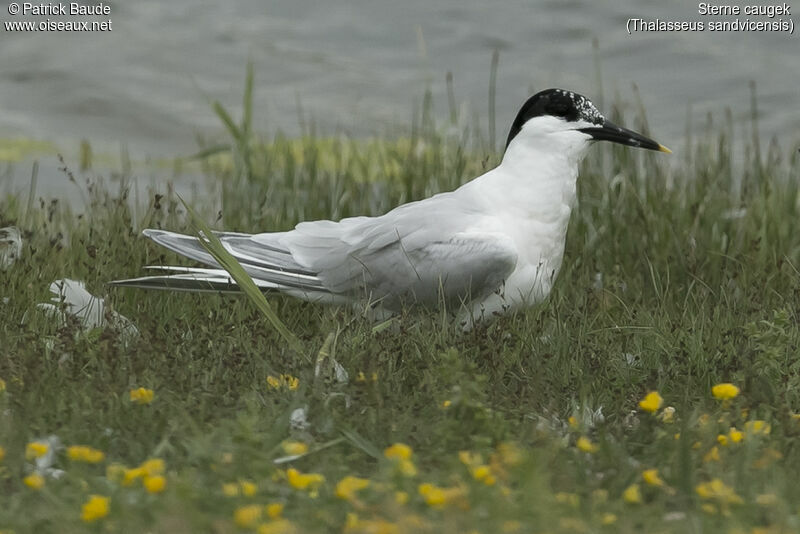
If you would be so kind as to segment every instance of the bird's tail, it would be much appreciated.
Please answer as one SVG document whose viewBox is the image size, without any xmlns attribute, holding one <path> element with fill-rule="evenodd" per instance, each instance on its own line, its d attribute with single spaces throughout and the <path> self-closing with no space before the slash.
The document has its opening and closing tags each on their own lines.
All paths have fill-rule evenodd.
<svg viewBox="0 0 800 534">
<path fill-rule="evenodd" d="M 129 279 L 110 281 L 109 285 L 135 288 L 192 292 L 219 292 L 232 293 L 239 292 L 240 288 L 225 269 L 196 268 L 172 266 L 146 266 L 145 269 L 160 270 L 163 274 L 147 276 Z M 276 285 L 253 279 L 257 286 L 263 290 L 278 289 Z"/>
<path fill-rule="evenodd" d="M 301 266 L 279 240 L 280 234 L 259 234 L 256 240 L 253 235 L 236 233 L 216 233 L 225 248 L 238 261 L 261 290 L 278 290 L 299 296 L 306 294 L 309 301 L 329 293 L 316 274 Z M 149 266 L 145 268 L 160 270 L 163 274 L 109 282 L 111 285 L 149 289 L 201 292 L 239 292 L 237 284 L 202 245 L 197 237 L 159 230 L 149 229 L 142 233 L 157 243 L 181 255 L 212 267 L 203 268 L 168 266 Z"/>
</svg>

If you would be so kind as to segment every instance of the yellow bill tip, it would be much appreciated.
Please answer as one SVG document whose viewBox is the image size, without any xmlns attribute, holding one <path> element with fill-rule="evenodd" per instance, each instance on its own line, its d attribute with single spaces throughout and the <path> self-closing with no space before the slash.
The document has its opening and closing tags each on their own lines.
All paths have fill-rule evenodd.
<svg viewBox="0 0 800 534">
<path fill-rule="evenodd" d="M 660 144 L 659 143 L 658 149 L 659 151 L 670 154 L 673 152 L 668 148 Z"/>
</svg>

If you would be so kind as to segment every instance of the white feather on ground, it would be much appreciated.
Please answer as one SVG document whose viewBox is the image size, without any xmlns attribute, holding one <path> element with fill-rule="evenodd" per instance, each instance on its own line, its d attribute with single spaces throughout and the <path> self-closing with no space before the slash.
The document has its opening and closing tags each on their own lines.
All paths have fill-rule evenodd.
<svg viewBox="0 0 800 534">
<path fill-rule="evenodd" d="M 42 310 L 62 324 L 66 324 L 68 315 L 75 317 L 85 331 L 101 327 L 109 327 L 117 331 L 125 343 L 139 336 L 139 332 L 135 325 L 127 318 L 115 311 L 108 309 L 104 300 L 91 294 L 86 290 L 84 282 L 67 279 L 60 279 L 50 284 L 50 292 L 54 295 L 50 303 L 40 303 L 35 306 Z"/>
</svg>

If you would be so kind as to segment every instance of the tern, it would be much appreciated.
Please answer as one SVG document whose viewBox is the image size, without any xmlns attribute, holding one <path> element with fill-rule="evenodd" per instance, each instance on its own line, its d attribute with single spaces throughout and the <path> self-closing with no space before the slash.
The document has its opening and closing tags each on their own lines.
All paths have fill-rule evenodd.
<svg viewBox="0 0 800 534">
<path fill-rule="evenodd" d="M 579 165 L 593 141 L 601 140 L 669 153 L 669 149 L 647 137 L 611 123 L 586 96 L 562 89 L 548 89 L 531 96 L 523 105 L 512 123 L 501 164 L 454 190 L 402 205 L 380 216 L 302 222 L 291 231 L 250 234 L 225 232 L 216 233 L 226 250 L 238 260 L 260 289 L 276 291 L 308 301 L 358 306 L 381 317 L 397 313 L 406 305 L 450 306 L 463 326 L 537 304 L 548 296 L 562 264 L 569 219 L 577 200 L 576 187 Z M 148 228 L 143 235 L 172 251 L 208 266 L 204 268 L 157 266 L 164 274 L 111 282 L 116 286 L 192 291 L 237 291 L 237 286 L 195 236 Z"/>
</svg>

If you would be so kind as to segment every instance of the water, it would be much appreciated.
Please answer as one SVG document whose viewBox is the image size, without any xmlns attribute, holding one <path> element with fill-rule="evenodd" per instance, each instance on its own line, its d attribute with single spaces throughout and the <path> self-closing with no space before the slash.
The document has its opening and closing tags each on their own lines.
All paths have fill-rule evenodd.
<svg viewBox="0 0 800 534">
<path fill-rule="evenodd" d="M 627 35 L 626 19 L 711 20 L 697 15 L 697 3 L 622 0 L 614 3 L 571 0 L 486 2 L 482 0 L 407 0 L 399 3 L 370 0 L 284 1 L 241 0 L 236 2 L 138 0 L 111 3 L 111 18 L 113 31 L 104 33 L 12 33 L 0 28 L 0 138 L 21 136 L 49 140 L 73 155 L 80 139 L 89 139 L 96 150 L 118 153 L 122 146 L 135 158 L 188 155 L 197 149 L 196 135 L 223 138 L 218 118 L 213 113 L 209 102 L 218 99 L 238 116 L 246 62 L 251 59 L 256 70 L 255 129 L 299 134 L 298 102 L 321 134 L 384 135 L 398 125 L 408 125 L 426 87 L 432 88 L 437 113 L 446 116 L 445 72 L 454 74 L 456 98 L 486 129 L 491 52 L 501 51 L 497 93 L 497 131 L 500 144 L 518 107 L 533 91 L 558 85 L 600 99 L 592 42 L 596 38 L 606 104 L 616 92 L 630 102 L 633 97 L 632 84 L 637 84 L 647 110 L 652 135 L 663 144 L 681 149 L 689 108 L 693 125 L 702 124 L 709 111 L 721 119 L 724 108 L 730 108 L 743 139 L 750 113 L 748 82 L 757 81 L 761 136 L 767 141 L 774 136 L 790 144 L 798 142 L 798 33 L 656 33 Z M 56 164 L 43 157 L 40 190 L 54 185 Z M 4 5 L 0 20 L 40 20 L 47 17 L 9 17 Z"/>
</svg>

